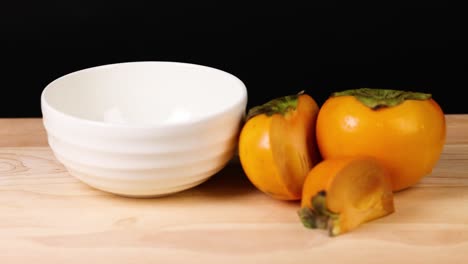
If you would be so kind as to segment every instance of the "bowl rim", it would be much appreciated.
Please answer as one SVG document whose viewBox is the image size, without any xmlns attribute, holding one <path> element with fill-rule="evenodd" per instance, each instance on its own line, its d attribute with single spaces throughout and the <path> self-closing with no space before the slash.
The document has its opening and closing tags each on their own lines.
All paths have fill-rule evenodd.
<svg viewBox="0 0 468 264">
<path fill-rule="evenodd" d="M 55 115 L 82 124 L 101 128 L 132 129 L 171 129 L 191 126 L 203 123 L 211 119 L 215 119 L 239 107 L 244 107 L 244 116 L 247 105 L 248 95 L 245 83 L 238 77 L 226 71 L 209 66 L 193 63 L 176 61 L 158 60 L 141 60 L 139 61 L 131 61 L 112 63 L 99 65 L 85 68 L 68 73 L 57 78 L 48 83 L 41 92 L 40 101 L 42 116 L 45 117 L 45 112 L 49 111 Z M 148 124 L 132 123 L 115 123 L 93 120 L 75 116 L 57 109 L 50 104 L 48 102 L 45 97 L 47 90 L 55 83 L 70 76 L 80 74 L 89 71 L 93 71 L 101 69 L 121 66 L 131 64 L 164 64 L 183 65 L 198 68 L 202 68 L 224 74 L 239 84 L 241 93 L 240 98 L 241 99 L 225 107 L 206 115 L 178 123 L 161 124 L 161 123 Z"/>
</svg>

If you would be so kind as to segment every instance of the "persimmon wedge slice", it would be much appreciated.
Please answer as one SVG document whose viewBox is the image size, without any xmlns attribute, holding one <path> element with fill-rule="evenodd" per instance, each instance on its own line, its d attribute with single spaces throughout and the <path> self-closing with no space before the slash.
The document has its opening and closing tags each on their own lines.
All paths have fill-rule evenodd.
<svg viewBox="0 0 468 264">
<path fill-rule="evenodd" d="M 308 228 L 319 228 L 328 230 L 329 236 L 336 236 L 353 230 L 362 224 L 390 214 L 394 212 L 392 185 L 387 171 L 376 159 L 369 157 L 350 157 L 324 160 L 315 166 L 308 174 L 304 183 L 303 192 L 301 202 L 301 208 L 298 213 L 303 225 Z"/>
</svg>

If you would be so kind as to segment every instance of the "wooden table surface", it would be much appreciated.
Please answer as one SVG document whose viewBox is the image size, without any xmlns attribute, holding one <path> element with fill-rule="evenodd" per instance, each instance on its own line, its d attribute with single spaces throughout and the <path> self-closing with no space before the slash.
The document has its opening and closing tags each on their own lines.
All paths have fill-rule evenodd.
<svg viewBox="0 0 468 264">
<path fill-rule="evenodd" d="M 417 186 L 395 194 L 396 211 L 392 215 L 367 223 L 350 233 L 332 239 L 322 231 L 303 228 L 296 214 L 299 203 L 273 200 L 255 189 L 247 179 L 238 163 L 233 162 L 208 181 L 192 189 L 165 197 L 150 199 L 135 199 L 119 197 L 93 189 L 73 178 L 55 158 L 48 146 L 41 119 L 0 119 L 0 263 L 169 263 L 394 263 L 468 263 L 468 115 L 447 115 L 448 138 L 441 159 L 431 175 L 427 176 Z"/>
</svg>

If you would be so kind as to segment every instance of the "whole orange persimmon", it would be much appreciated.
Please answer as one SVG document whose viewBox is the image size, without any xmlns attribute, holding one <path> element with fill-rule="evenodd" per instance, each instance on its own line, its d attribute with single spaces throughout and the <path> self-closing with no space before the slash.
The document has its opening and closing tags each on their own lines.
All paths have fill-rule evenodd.
<svg viewBox="0 0 468 264">
<path fill-rule="evenodd" d="M 432 98 L 431 94 L 397 90 L 362 88 L 333 93 L 324 103 L 318 114 L 316 130 L 318 147 L 323 158 L 327 159 L 347 156 L 370 155 L 380 160 L 388 169 L 392 183 L 393 191 L 405 189 L 419 182 L 421 178 L 431 173 L 439 159 L 445 142 L 446 134 L 445 116 L 439 104 Z"/>
<path fill-rule="evenodd" d="M 276 98 L 264 104 L 251 108 L 247 114 L 246 121 L 241 130 L 239 141 L 239 156 L 242 167 L 246 175 L 253 185 L 263 192 L 274 198 L 282 200 L 300 200 L 304 181 L 309 171 L 320 160 L 315 134 L 316 120 L 319 108 L 315 100 L 305 92 Z"/>
</svg>

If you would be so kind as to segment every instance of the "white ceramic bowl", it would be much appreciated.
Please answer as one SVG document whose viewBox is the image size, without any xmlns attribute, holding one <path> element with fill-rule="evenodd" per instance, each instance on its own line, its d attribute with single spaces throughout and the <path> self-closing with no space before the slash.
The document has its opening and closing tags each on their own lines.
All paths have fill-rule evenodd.
<svg viewBox="0 0 468 264">
<path fill-rule="evenodd" d="M 149 197 L 165 195 L 184 190 L 198 185 L 222 169 L 233 156 L 237 145 L 237 139 L 242 119 L 245 113 L 247 101 L 247 90 L 242 81 L 229 73 L 209 67 L 189 63 L 148 61 L 149 62 L 133 62 L 105 65 L 74 72 L 54 80 L 43 91 L 41 97 L 41 105 L 43 120 L 48 136 L 48 142 L 56 157 L 72 175 L 91 186 L 104 191 L 124 196 L 141 197 Z"/>
</svg>

